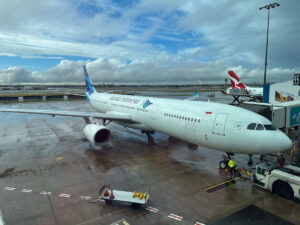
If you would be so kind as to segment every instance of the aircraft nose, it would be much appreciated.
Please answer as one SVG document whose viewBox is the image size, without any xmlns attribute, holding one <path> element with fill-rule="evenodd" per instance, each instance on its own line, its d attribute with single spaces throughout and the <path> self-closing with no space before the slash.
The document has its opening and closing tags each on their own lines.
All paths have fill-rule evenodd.
<svg viewBox="0 0 300 225">
<path fill-rule="evenodd" d="M 289 137 L 282 132 L 279 132 L 277 135 L 275 143 L 275 148 L 279 151 L 281 152 L 289 149 L 292 148 L 293 143 L 292 142 Z"/>
</svg>

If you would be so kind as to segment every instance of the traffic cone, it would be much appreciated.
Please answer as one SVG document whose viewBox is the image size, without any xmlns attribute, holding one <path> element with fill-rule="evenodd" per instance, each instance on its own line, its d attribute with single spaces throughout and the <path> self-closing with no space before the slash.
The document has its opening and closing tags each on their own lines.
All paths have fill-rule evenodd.
<svg viewBox="0 0 300 225">
<path fill-rule="evenodd" d="M 105 190 L 103 194 L 105 195 L 103 196 L 109 196 L 108 188 L 106 184 L 105 186 Z"/>
<path fill-rule="evenodd" d="M 112 188 L 111 190 L 110 199 L 113 199 L 114 197 Z"/>
</svg>

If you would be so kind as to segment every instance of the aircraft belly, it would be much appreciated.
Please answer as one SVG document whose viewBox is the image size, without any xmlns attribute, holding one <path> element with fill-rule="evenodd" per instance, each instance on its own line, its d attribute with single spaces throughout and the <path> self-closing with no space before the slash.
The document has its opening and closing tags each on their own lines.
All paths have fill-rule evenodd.
<svg viewBox="0 0 300 225">
<path fill-rule="evenodd" d="M 149 128 L 149 127 L 143 124 L 132 124 L 121 122 L 113 122 L 115 123 L 125 127 L 136 129 L 147 131 L 153 131 L 153 129 Z"/>
</svg>

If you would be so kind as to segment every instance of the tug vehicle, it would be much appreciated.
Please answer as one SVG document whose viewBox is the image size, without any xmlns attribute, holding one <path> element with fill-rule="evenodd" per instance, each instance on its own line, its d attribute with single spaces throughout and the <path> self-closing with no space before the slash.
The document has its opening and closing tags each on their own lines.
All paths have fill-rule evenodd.
<svg viewBox="0 0 300 225">
<path fill-rule="evenodd" d="M 278 163 L 270 162 L 257 163 L 255 173 L 253 176 L 253 184 L 261 188 L 268 190 L 281 196 L 285 198 L 290 199 L 295 198 L 300 199 L 300 167 L 295 166 L 293 165 L 289 165 L 282 167 Z"/>
</svg>

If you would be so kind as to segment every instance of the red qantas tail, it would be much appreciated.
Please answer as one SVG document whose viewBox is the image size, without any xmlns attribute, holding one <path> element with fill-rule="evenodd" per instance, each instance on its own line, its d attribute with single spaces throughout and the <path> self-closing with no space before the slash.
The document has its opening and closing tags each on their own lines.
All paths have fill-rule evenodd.
<svg viewBox="0 0 300 225">
<path fill-rule="evenodd" d="M 232 87 L 232 89 L 241 89 L 246 90 L 246 86 L 242 83 L 236 74 L 232 71 L 228 71 L 228 75 L 229 74 Z"/>
</svg>

